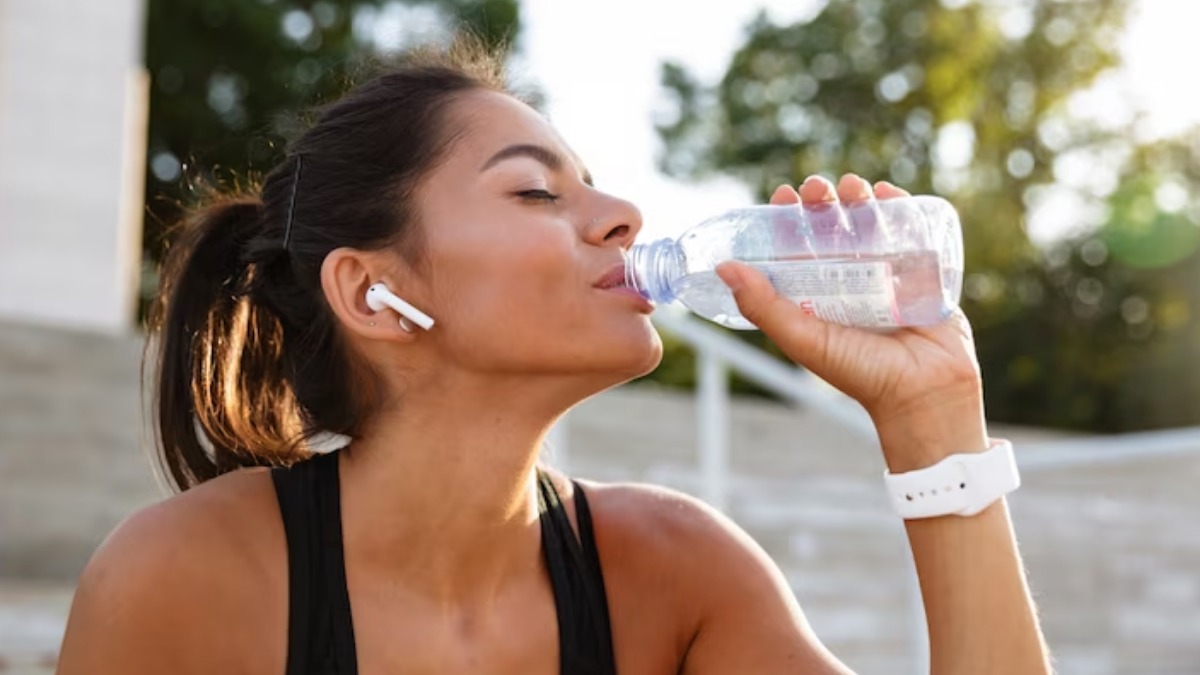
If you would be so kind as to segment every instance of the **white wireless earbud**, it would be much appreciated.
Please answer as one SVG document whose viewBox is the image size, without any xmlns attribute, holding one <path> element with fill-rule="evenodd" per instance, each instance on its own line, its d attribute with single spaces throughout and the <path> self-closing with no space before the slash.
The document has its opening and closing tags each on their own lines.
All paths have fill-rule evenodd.
<svg viewBox="0 0 1200 675">
<path fill-rule="evenodd" d="M 434 319 L 414 307 L 394 294 L 383 283 L 378 283 L 371 286 L 366 293 L 366 303 L 371 310 L 378 312 L 390 307 L 402 316 L 425 330 L 429 330 L 434 324 Z M 401 319 L 401 326 L 406 330 L 412 331 Z"/>
</svg>

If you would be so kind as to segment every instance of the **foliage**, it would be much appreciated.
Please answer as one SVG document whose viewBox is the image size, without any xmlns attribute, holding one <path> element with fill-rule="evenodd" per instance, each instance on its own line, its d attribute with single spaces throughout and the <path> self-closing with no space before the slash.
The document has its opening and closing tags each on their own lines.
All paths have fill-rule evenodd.
<svg viewBox="0 0 1200 675">
<path fill-rule="evenodd" d="M 371 59 L 412 44 L 444 36 L 457 27 L 471 30 L 493 46 L 515 38 L 519 25 L 517 0 L 174 0 L 149 0 L 145 51 L 152 82 L 146 187 L 147 213 L 144 242 L 147 267 L 153 267 L 161 253 L 163 225 L 173 222 L 189 198 L 193 179 L 213 183 L 244 181 L 271 168 L 281 157 L 286 140 L 300 128 L 302 110 L 337 96 L 352 84 Z"/>
<path fill-rule="evenodd" d="M 664 144 L 661 167 L 675 176 L 697 177 L 719 172 L 743 178 L 764 200 L 776 185 L 819 173 L 832 178 L 847 171 L 948 197 L 958 207 L 964 224 L 968 274 L 963 305 L 975 325 L 992 419 L 1106 431 L 1200 422 L 1200 406 L 1194 406 L 1200 359 L 1200 332 L 1196 327 L 1199 266 L 1196 145 L 1189 137 L 1138 145 L 1137 118 L 1098 114 L 1087 97 L 1094 84 L 1119 63 L 1116 44 L 1130 0 L 828 0 L 813 18 L 789 25 L 776 24 L 764 13 L 748 26 L 745 39 L 719 82 L 703 83 L 677 63 L 663 64 L 662 81 L 670 104 L 656 124 Z M 1058 218 L 1059 244 L 1039 247 L 1027 234 L 1038 215 Z M 1072 209 L 1048 208 L 1065 199 Z M 667 371 L 654 377 L 670 382 Z"/>
<path fill-rule="evenodd" d="M 1061 243 L 1037 266 L 1024 273 L 1026 309 L 990 331 L 978 346 L 990 397 L 1006 418 L 1028 423 L 1111 431 L 1191 425 L 1200 423 L 1200 408 L 1194 404 L 1200 389 L 1200 251 L 1200 205 L 1193 196 L 1200 181 L 1200 144 L 1185 137 L 1139 147 L 1117 181 L 1119 187 L 1107 198 L 1104 223 L 1095 231 Z"/>
</svg>

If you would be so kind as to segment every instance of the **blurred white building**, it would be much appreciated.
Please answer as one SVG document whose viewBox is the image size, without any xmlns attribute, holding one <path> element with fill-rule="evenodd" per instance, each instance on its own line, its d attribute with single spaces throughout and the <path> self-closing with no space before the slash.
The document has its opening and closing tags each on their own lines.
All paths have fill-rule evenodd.
<svg viewBox="0 0 1200 675">
<path fill-rule="evenodd" d="M 0 0 L 0 320 L 113 333 L 130 331 L 134 316 L 141 245 L 142 199 L 148 91 L 142 61 L 143 0 Z"/>
</svg>

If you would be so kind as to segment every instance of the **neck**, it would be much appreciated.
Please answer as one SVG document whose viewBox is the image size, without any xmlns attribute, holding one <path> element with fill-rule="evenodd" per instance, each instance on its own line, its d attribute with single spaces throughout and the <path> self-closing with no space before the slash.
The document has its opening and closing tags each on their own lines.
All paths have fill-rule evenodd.
<svg viewBox="0 0 1200 675">
<path fill-rule="evenodd" d="M 344 535 L 347 558 L 369 574 L 379 573 L 437 602 L 463 602 L 492 596 L 505 581 L 541 564 L 535 468 L 547 432 L 566 409 L 527 378 L 503 384 L 471 382 L 443 376 L 438 386 L 406 391 L 402 403 L 380 415 L 341 458 Z"/>
</svg>

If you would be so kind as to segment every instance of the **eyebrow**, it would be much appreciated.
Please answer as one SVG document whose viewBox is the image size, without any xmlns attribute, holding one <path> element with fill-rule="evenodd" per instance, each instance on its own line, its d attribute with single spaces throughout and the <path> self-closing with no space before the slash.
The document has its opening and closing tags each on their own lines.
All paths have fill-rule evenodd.
<svg viewBox="0 0 1200 675">
<path fill-rule="evenodd" d="M 544 146 L 533 144 L 516 144 L 504 148 L 487 160 L 479 171 L 484 172 L 503 161 L 519 157 L 527 157 L 539 162 L 552 171 L 558 172 L 563 171 L 568 162 L 562 155 Z M 585 184 L 593 186 L 593 178 L 585 168 L 582 173 L 582 179 Z"/>
</svg>

